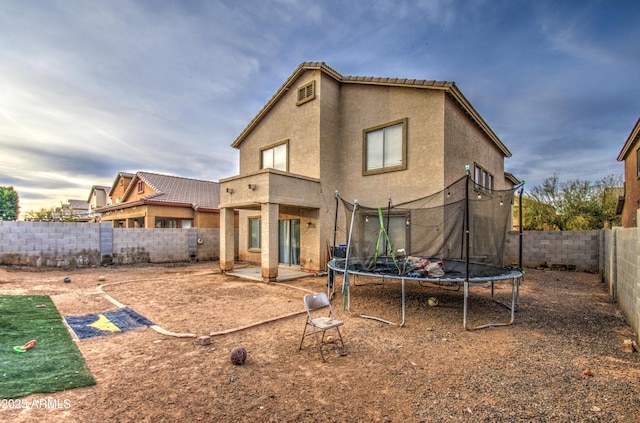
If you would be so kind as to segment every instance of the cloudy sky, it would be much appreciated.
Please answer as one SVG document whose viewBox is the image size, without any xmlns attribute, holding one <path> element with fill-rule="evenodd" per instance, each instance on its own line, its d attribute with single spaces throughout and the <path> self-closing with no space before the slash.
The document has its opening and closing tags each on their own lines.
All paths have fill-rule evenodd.
<svg viewBox="0 0 640 423">
<path fill-rule="evenodd" d="M 623 171 L 616 158 L 640 113 L 640 4 L 637 0 L 528 0 L 365 0 L 175 0 L 1 0 L 0 5 L 0 186 L 13 186 L 18 193 L 22 212 L 57 205 L 70 199 L 87 199 L 92 185 L 111 185 L 119 171 L 151 171 L 215 181 L 238 173 L 238 154 L 229 145 L 302 61 L 323 61 L 343 75 L 453 80 L 513 154 L 504 167 L 527 183 L 527 190 L 556 173 L 562 179 L 593 180 Z"/>
</svg>

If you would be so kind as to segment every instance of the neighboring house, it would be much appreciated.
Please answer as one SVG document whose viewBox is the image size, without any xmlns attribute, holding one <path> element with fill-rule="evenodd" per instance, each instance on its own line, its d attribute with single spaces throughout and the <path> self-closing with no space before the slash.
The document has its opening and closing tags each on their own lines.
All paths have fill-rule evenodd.
<svg viewBox="0 0 640 423">
<path fill-rule="evenodd" d="M 198 180 L 147 172 L 138 172 L 129 179 L 129 174 L 119 173 L 111 190 L 112 194 L 116 196 L 109 205 L 96 209 L 101 215 L 100 221 L 113 221 L 113 227 L 134 228 L 219 228 L 219 186 L 217 182 Z M 126 188 L 122 189 L 128 181 Z"/>
<path fill-rule="evenodd" d="M 617 158 L 619 162 L 624 161 L 624 196 L 619 197 L 616 209 L 616 212 L 622 215 L 622 227 L 637 227 L 637 211 L 640 207 L 640 117 L 633 128 Z"/>
<path fill-rule="evenodd" d="M 470 165 L 473 178 L 484 186 L 497 189 L 513 188 L 513 180 L 504 173 L 504 158 L 512 156 L 510 152 L 453 83 L 408 79 L 343 76 L 322 62 L 307 62 L 300 65 L 264 106 L 231 145 L 239 150 L 239 175 L 220 180 L 221 194 L 220 204 L 221 222 L 220 267 L 224 272 L 234 268 L 233 209 L 239 209 L 239 259 L 261 263 L 263 281 L 275 281 L 281 264 L 312 270 L 325 270 L 328 257 L 328 246 L 333 245 L 336 189 L 344 199 L 374 206 L 387 204 L 389 194 L 396 204 L 436 192 L 465 175 L 465 165 Z"/>
<path fill-rule="evenodd" d="M 79 200 L 69 199 L 67 203 L 61 204 L 60 212 L 53 212 L 53 219 L 67 220 L 71 220 L 81 222 L 85 222 L 91 220 L 90 212 L 90 208 L 89 203 L 83 200 Z"/>
<path fill-rule="evenodd" d="M 108 193 L 109 201 L 108 199 L 108 204 L 117 204 L 122 202 L 125 193 L 130 183 L 135 174 L 123 172 L 119 172 L 112 185 Z"/>
<path fill-rule="evenodd" d="M 106 205 L 110 204 L 110 199 L 108 194 L 110 190 L 110 186 L 97 186 L 92 186 L 88 200 L 89 208 L 89 214 L 92 220 L 94 221 L 100 216 L 94 212 L 95 210 Z"/>
<path fill-rule="evenodd" d="M 110 202 L 109 194 L 110 188 L 109 186 L 92 186 L 88 201 L 91 211 L 109 204 Z"/>
</svg>

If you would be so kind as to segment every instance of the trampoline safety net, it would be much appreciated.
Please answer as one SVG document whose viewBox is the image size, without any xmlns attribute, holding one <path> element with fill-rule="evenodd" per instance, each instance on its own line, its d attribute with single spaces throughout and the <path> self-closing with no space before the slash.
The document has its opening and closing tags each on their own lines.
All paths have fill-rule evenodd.
<svg viewBox="0 0 640 423">
<path fill-rule="evenodd" d="M 375 207 L 349 202 L 341 198 L 345 212 L 348 242 L 346 258 L 333 260 L 337 268 L 348 266 L 348 270 L 403 275 L 408 277 L 467 278 L 481 278 L 490 277 L 504 272 L 504 255 L 506 235 L 511 226 L 511 212 L 515 192 L 522 185 L 506 190 L 496 190 L 485 188 L 475 183 L 468 174 L 441 191 L 425 197 L 395 205 L 389 200 L 388 204 Z M 438 265 L 444 272 L 437 270 Z"/>
</svg>

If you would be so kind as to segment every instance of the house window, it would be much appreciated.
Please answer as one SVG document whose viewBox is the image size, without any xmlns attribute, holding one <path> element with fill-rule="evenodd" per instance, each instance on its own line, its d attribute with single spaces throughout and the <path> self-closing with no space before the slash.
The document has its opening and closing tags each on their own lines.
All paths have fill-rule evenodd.
<svg viewBox="0 0 640 423">
<path fill-rule="evenodd" d="M 640 148 L 639 148 L 636 153 L 638 155 L 636 156 L 637 162 L 637 177 L 640 178 Z"/>
<path fill-rule="evenodd" d="M 261 168 L 264 169 L 270 168 L 285 171 L 287 171 L 287 157 L 288 143 L 286 140 L 285 142 L 270 146 L 262 150 L 261 151 Z"/>
<path fill-rule="evenodd" d="M 185 219 L 163 218 L 155 218 L 155 228 L 192 228 L 192 219 Z"/>
<path fill-rule="evenodd" d="M 142 181 L 138 181 L 137 186 L 137 191 L 140 195 L 140 193 L 144 193 L 144 182 Z"/>
<path fill-rule="evenodd" d="M 249 250 L 259 250 L 261 247 L 261 218 L 249 218 L 249 244 L 248 246 Z"/>
<path fill-rule="evenodd" d="M 381 254 L 386 254 L 397 253 L 398 250 L 403 249 L 409 252 L 408 233 L 410 222 L 410 215 L 383 215 L 383 223 L 388 235 L 391 246 L 391 252 L 390 250 L 385 237 L 380 235 L 381 227 L 379 216 L 374 214 L 365 216 L 365 221 L 364 225 L 365 229 L 364 242 L 364 246 L 367 251 L 373 252 L 377 250 Z"/>
<path fill-rule="evenodd" d="M 364 130 L 363 135 L 363 175 L 402 170 L 407 169 L 406 152 L 406 144 L 407 140 L 406 133 L 407 119 L 391 122 L 391 123 Z"/>
<path fill-rule="evenodd" d="M 476 184 L 483 188 L 491 189 L 492 190 L 494 186 L 494 176 L 481 166 L 476 163 L 475 168 L 474 180 Z"/>
<path fill-rule="evenodd" d="M 298 92 L 296 105 L 300 105 L 314 99 L 315 97 L 315 81 L 312 81 L 298 88 Z"/>
</svg>

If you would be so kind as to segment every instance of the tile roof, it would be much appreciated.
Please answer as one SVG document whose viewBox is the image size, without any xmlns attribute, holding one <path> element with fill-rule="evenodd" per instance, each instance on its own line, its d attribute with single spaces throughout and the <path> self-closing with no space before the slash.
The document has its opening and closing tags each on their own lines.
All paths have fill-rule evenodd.
<svg viewBox="0 0 640 423">
<path fill-rule="evenodd" d="M 135 185 L 135 178 L 141 179 L 156 192 L 142 199 L 148 202 L 185 204 L 189 204 L 195 209 L 199 208 L 214 209 L 219 207 L 220 200 L 219 195 L 219 182 L 200 180 L 148 172 L 137 172 L 127 191 L 130 191 Z"/>
<path fill-rule="evenodd" d="M 84 210 L 89 210 L 90 206 L 89 203 L 83 200 L 72 199 L 68 199 L 68 203 L 70 207 L 77 211 Z"/>
<path fill-rule="evenodd" d="M 271 108 L 290 88 L 302 72 L 309 70 L 319 70 L 341 83 L 350 84 L 361 84 L 391 86 L 398 86 L 442 90 L 446 92 L 460 108 L 496 146 L 507 157 L 511 157 L 511 153 L 459 90 L 454 82 L 398 78 L 389 78 L 366 76 L 343 76 L 323 62 L 303 62 L 296 69 L 245 128 L 231 145 L 237 149 L 244 139 Z"/>
</svg>

